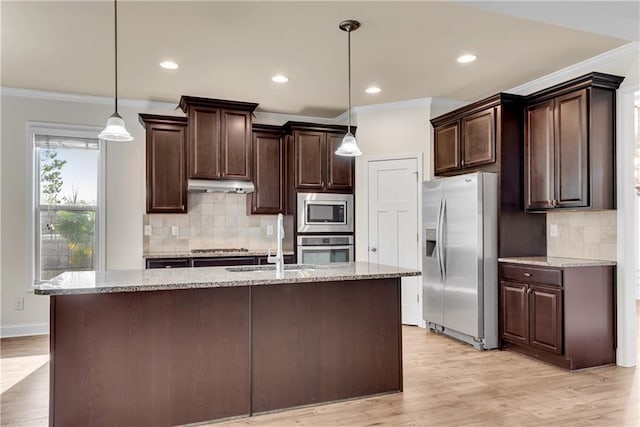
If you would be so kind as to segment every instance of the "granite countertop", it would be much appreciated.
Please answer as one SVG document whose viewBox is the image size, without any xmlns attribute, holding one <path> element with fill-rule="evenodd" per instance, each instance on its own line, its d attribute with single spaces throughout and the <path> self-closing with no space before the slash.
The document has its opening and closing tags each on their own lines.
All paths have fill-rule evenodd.
<svg viewBox="0 0 640 427">
<path fill-rule="evenodd" d="M 499 262 L 510 263 L 556 267 L 577 267 L 600 266 L 614 266 L 618 263 L 614 262 L 616 261 L 583 259 L 556 257 L 536 256 L 534 257 L 507 257 L 498 259 Z"/>
<path fill-rule="evenodd" d="M 317 265 L 310 269 L 287 270 L 287 265 L 279 278 L 272 266 L 177 268 L 169 269 L 123 270 L 65 272 L 46 282 L 35 286 L 35 295 L 64 295 L 171 290 L 207 288 L 267 285 L 297 283 L 341 281 L 398 278 L 404 276 L 419 276 L 421 272 L 396 267 L 360 262 L 354 263 L 339 263 L 328 265 Z M 250 270 L 238 272 L 228 271 L 227 268 L 244 269 Z M 296 265 L 289 265 L 290 269 Z"/>
<path fill-rule="evenodd" d="M 244 256 L 248 257 L 261 256 L 268 256 L 268 250 L 248 250 L 246 251 L 222 251 L 200 252 L 181 251 L 167 252 L 158 252 L 144 253 L 143 258 L 148 259 L 171 258 L 197 258 L 204 257 L 208 258 L 219 257 L 233 257 Z M 283 255 L 294 255 L 294 250 L 283 250 Z M 275 255 L 275 247 L 272 251 L 272 255 Z"/>
</svg>

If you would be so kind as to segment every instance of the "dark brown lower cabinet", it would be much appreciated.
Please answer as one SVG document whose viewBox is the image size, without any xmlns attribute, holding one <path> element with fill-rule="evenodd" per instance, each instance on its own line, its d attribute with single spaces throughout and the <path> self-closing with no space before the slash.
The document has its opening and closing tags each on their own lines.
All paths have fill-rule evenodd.
<svg viewBox="0 0 640 427">
<path fill-rule="evenodd" d="M 400 317 L 400 277 L 356 281 L 282 284 L 215 288 L 51 296 L 50 301 L 50 402 L 49 425 L 54 426 L 168 426 L 200 423 L 228 417 L 247 416 L 260 412 L 383 393 L 402 391 L 402 341 Z"/>
<path fill-rule="evenodd" d="M 598 266 L 551 268 L 501 263 L 500 268 L 500 334 L 502 347 L 516 351 L 573 370 L 615 363 L 615 339 L 614 266 Z"/>
</svg>

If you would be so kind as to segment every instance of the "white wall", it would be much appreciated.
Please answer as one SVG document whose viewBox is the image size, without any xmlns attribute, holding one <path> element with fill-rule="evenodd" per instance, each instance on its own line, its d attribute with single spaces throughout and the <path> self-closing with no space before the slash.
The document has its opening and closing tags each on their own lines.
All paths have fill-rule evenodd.
<svg viewBox="0 0 640 427">
<path fill-rule="evenodd" d="M 32 190 L 28 186 L 27 121 L 90 125 L 103 127 L 107 118 L 113 111 L 112 103 L 88 97 L 71 98 L 67 101 L 8 95 L 13 91 L 2 91 L 1 164 L 0 227 L 2 231 L 0 266 L 1 312 L 0 323 L 2 336 L 48 332 L 48 297 L 34 295 L 28 288 L 30 261 L 26 238 L 30 226 L 28 201 Z M 138 112 L 178 115 L 169 104 L 125 103 L 118 108 L 125 120 L 127 128 L 135 138 L 134 142 L 126 144 L 108 144 L 106 152 L 107 159 L 106 176 L 106 269 L 133 269 L 142 267 L 142 219 L 145 207 L 145 147 L 144 130 L 138 122 Z M 24 310 L 13 311 L 13 302 L 16 297 L 24 297 Z"/>
<path fill-rule="evenodd" d="M 359 145 L 364 154 L 356 159 L 355 168 L 355 199 L 356 211 L 355 228 L 356 260 L 361 261 L 368 261 L 368 226 L 367 209 L 368 203 L 367 162 L 368 158 L 385 154 L 423 153 L 424 157 L 423 175 L 426 176 L 431 167 L 429 144 L 431 136 L 431 128 L 429 123 L 431 99 L 424 99 L 405 104 L 397 103 L 356 108 L 357 124 L 357 137 Z"/>
</svg>

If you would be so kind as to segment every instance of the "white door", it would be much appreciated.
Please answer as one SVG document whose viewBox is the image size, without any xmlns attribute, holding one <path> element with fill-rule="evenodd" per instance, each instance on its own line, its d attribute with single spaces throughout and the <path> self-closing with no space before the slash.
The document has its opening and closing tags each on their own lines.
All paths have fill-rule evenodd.
<svg viewBox="0 0 640 427">
<path fill-rule="evenodd" d="M 369 210 L 369 262 L 419 270 L 420 257 L 418 235 L 418 160 L 414 158 L 393 160 L 372 160 L 368 162 L 369 186 L 368 190 Z M 416 325 L 421 324 L 420 277 L 403 277 L 402 282 L 402 323 Z"/>
</svg>

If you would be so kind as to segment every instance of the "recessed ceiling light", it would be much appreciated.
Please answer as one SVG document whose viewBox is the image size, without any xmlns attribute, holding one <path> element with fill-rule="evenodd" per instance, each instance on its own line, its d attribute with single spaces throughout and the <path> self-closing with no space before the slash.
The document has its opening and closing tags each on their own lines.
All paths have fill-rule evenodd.
<svg viewBox="0 0 640 427">
<path fill-rule="evenodd" d="M 284 83 L 288 82 L 288 77 L 284 76 L 286 75 L 279 74 L 272 77 L 272 81 L 276 82 L 277 83 Z"/>
<path fill-rule="evenodd" d="M 180 66 L 176 63 L 172 61 L 164 61 L 160 63 L 160 66 L 165 69 L 170 69 L 172 70 L 180 68 L 178 67 Z"/>
<path fill-rule="evenodd" d="M 457 58 L 457 61 L 460 63 L 469 63 L 475 61 L 477 57 L 475 55 L 471 54 L 463 54 Z"/>
<path fill-rule="evenodd" d="M 381 88 L 375 86 L 371 86 L 365 90 L 366 93 L 371 94 L 376 94 L 381 92 Z"/>
</svg>

